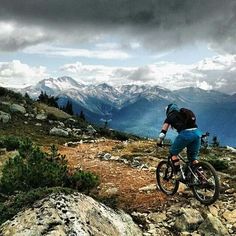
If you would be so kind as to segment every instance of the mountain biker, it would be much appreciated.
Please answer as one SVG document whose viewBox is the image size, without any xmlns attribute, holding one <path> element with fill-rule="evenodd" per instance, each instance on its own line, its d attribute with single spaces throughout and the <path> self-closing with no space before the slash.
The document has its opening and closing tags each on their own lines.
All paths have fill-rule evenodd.
<svg viewBox="0 0 236 236">
<path fill-rule="evenodd" d="M 163 125 L 157 141 L 157 145 L 161 144 L 163 141 L 170 126 L 171 127 L 177 130 L 178 134 L 174 141 L 170 149 L 171 160 L 173 164 L 174 168 L 175 176 L 176 179 L 180 179 L 182 177 L 180 171 L 180 161 L 177 155 L 187 146 L 187 156 L 190 161 L 194 164 L 198 163 L 198 155 L 200 147 L 201 141 L 201 132 L 198 128 L 196 122 L 196 118 L 192 111 L 184 108 L 179 108 L 176 104 L 172 103 L 167 106 L 166 111 L 166 118 Z"/>
</svg>

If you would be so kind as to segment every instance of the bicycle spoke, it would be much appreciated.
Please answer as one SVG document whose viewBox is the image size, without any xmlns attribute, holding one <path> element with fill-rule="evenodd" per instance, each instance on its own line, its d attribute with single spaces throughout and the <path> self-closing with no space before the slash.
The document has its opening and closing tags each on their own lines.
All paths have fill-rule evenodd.
<svg viewBox="0 0 236 236">
<path fill-rule="evenodd" d="M 192 189 L 195 196 L 198 200 L 204 204 L 208 205 L 211 204 L 216 201 L 219 195 L 219 181 L 217 177 L 216 173 L 214 169 L 209 163 L 202 162 L 197 165 L 193 175 L 192 176 L 192 183 L 193 181 Z"/>
<path fill-rule="evenodd" d="M 178 181 L 172 179 L 173 174 L 173 170 L 172 168 L 167 161 L 161 161 L 157 167 L 156 174 L 157 182 L 159 186 L 161 191 L 168 195 L 172 195 L 176 193 L 178 189 L 179 183 Z"/>
</svg>

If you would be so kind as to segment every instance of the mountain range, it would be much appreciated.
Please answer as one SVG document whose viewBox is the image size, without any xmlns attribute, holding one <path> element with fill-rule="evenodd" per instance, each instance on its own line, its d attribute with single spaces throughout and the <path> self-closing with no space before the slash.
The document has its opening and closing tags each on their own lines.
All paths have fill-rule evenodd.
<svg viewBox="0 0 236 236">
<path fill-rule="evenodd" d="M 158 86 L 144 85 L 126 85 L 115 87 L 109 85 L 105 83 L 96 85 L 88 85 L 79 83 L 70 77 L 55 78 L 44 79 L 37 84 L 20 90 L 21 93 L 26 93 L 35 98 L 39 95 L 41 91 L 45 91 L 48 95 L 59 96 L 58 102 L 59 106 L 65 105 L 69 99 L 73 105 L 73 112 L 78 114 L 83 111 L 87 119 L 92 122 L 104 124 L 107 120 L 109 127 L 120 130 L 148 137 L 157 137 L 165 117 L 165 107 L 170 103 L 176 103 L 181 107 L 185 107 L 191 109 L 196 115 L 199 128 L 205 132 L 208 131 L 213 136 L 217 136 L 221 144 L 226 145 L 231 145 L 236 146 L 236 127 L 235 123 L 236 119 L 236 96 L 226 94 L 212 90 L 203 90 L 199 88 L 190 87 L 172 91 Z M 177 133 L 170 131 L 168 136 L 171 138 Z"/>
</svg>

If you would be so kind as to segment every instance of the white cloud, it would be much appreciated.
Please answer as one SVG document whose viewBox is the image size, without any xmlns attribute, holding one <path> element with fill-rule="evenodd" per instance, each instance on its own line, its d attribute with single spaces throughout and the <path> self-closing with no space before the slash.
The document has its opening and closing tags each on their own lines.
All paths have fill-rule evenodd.
<svg viewBox="0 0 236 236">
<path fill-rule="evenodd" d="M 128 76 L 131 72 L 135 70 L 135 68 L 131 67 L 117 67 L 101 65 L 89 65 L 83 64 L 80 62 L 75 62 L 77 63 L 70 64 L 66 64 L 60 68 L 60 70 L 69 75 L 85 83 L 102 83 L 104 82 L 112 84 L 122 84 L 126 82 L 127 82 L 126 76 Z"/>
<path fill-rule="evenodd" d="M 47 71 L 46 73 L 46 68 L 42 66 L 36 67 L 32 67 L 26 64 L 22 63 L 18 60 L 14 60 L 10 62 L 0 62 L 0 84 L 10 87 L 24 87 L 31 84 L 34 84 L 39 81 L 48 76 Z"/>
<path fill-rule="evenodd" d="M 127 59 L 131 57 L 129 54 L 124 51 L 114 48 L 113 44 L 110 45 L 106 45 L 107 49 L 102 49 L 106 46 L 104 45 L 100 45 L 101 50 L 100 48 L 99 50 L 95 49 L 86 49 L 70 48 L 60 47 L 45 45 L 36 46 L 30 47 L 24 50 L 24 53 L 31 54 L 41 54 L 49 56 L 53 56 L 72 57 L 83 57 L 87 58 L 106 59 L 115 59 L 120 60 Z"/>
<path fill-rule="evenodd" d="M 198 63 L 189 65 L 166 62 L 161 62 L 140 67 L 116 67 L 101 65 L 86 65 L 79 62 L 64 65 L 60 69 L 71 76 L 87 83 L 99 83 L 106 82 L 113 85 L 130 84 L 129 83 L 158 85 L 173 90 L 188 87 L 198 87 L 207 90 L 213 89 L 228 93 L 232 93 L 236 92 L 236 73 L 235 69 L 236 60 L 236 56 L 230 55 L 226 55 L 224 56 L 218 56 L 199 61 Z"/>
<path fill-rule="evenodd" d="M 198 63 L 189 65 L 166 62 L 160 62 L 144 66 L 136 67 L 124 66 L 124 67 L 100 65 L 91 65 L 78 62 L 62 65 L 56 73 L 59 76 L 65 75 L 70 76 L 84 83 L 89 84 L 101 83 L 105 82 L 115 86 L 126 84 L 143 84 L 158 85 L 173 90 L 191 86 L 208 90 L 212 89 L 228 93 L 236 93 L 236 72 L 235 68 L 236 60 L 236 56 L 228 55 L 223 56 L 218 56 L 199 61 Z M 14 60 L 10 62 L 0 62 L 0 85 L 4 86 L 9 85 L 12 87 L 19 86 L 24 86 L 35 83 L 49 76 L 49 75 L 45 67 L 40 66 L 36 67 L 32 67 L 17 60 Z"/>
<path fill-rule="evenodd" d="M 201 81 L 197 81 L 196 83 L 197 87 L 202 89 L 205 90 L 212 90 L 213 86 L 209 85 L 206 81 L 199 82 Z"/>
</svg>

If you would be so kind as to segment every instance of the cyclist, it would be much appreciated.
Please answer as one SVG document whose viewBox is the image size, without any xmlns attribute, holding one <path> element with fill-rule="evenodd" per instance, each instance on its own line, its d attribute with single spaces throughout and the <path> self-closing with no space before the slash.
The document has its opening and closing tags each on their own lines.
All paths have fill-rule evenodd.
<svg viewBox="0 0 236 236">
<path fill-rule="evenodd" d="M 181 179 L 182 177 L 180 171 L 180 161 L 177 155 L 187 146 L 187 156 L 190 161 L 194 164 L 198 163 L 198 155 L 201 143 L 201 132 L 198 128 L 196 122 L 196 118 L 193 112 L 187 109 L 183 108 L 180 109 L 176 104 L 172 103 L 166 107 L 166 118 L 162 127 L 157 143 L 158 145 L 161 144 L 165 137 L 169 127 L 171 127 L 177 130 L 178 134 L 173 143 L 170 149 L 171 160 L 173 164 L 174 168 L 175 176 L 176 179 Z"/>
</svg>

